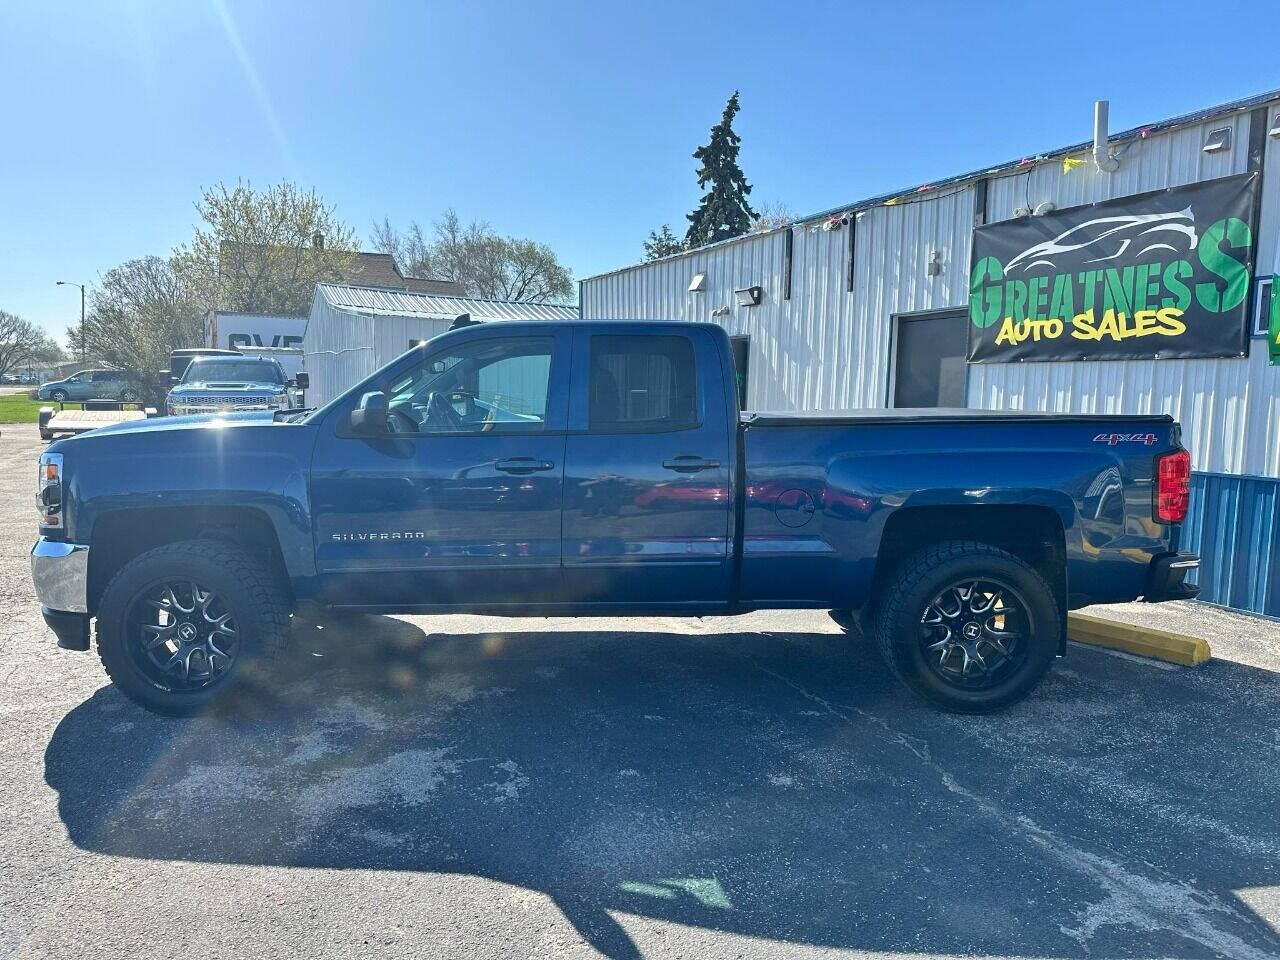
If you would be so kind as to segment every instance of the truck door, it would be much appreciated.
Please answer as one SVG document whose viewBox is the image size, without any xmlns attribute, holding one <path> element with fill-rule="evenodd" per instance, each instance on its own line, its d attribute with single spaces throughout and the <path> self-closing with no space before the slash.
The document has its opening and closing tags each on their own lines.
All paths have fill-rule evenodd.
<svg viewBox="0 0 1280 960">
<path fill-rule="evenodd" d="M 393 367 L 377 386 L 387 396 L 389 433 L 362 437 L 349 431 L 349 410 L 339 410 L 332 430 L 324 429 L 316 447 L 311 478 L 317 565 L 324 598 L 336 604 L 492 606 L 508 603 L 554 602 L 561 593 L 561 519 L 570 331 L 551 329 L 514 337 L 509 327 L 490 331 L 480 327 Z"/>
<path fill-rule="evenodd" d="M 722 606 L 727 602 L 730 570 L 730 467 L 733 462 L 722 358 L 710 333 L 675 326 L 670 334 L 628 333 L 620 324 L 618 334 L 594 326 L 576 331 L 569 434 L 565 457 L 564 561 L 567 591 L 573 601 L 659 607 L 697 603 Z"/>
</svg>

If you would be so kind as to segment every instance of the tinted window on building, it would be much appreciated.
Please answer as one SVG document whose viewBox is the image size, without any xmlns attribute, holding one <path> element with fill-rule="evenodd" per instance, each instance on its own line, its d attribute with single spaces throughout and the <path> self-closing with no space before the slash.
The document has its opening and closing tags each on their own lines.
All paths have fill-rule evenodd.
<svg viewBox="0 0 1280 960">
<path fill-rule="evenodd" d="M 660 431 L 682 429 L 696 424 L 694 353 L 690 339 L 677 336 L 622 336 L 603 335 L 591 337 L 589 421 L 594 432 Z"/>
</svg>

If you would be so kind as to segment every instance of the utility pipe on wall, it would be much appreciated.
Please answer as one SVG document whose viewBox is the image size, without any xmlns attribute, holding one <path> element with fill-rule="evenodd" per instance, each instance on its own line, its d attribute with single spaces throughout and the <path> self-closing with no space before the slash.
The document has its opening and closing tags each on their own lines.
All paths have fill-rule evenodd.
<svg viewBox="0 0 1280 960">
<path fill-rule="evenodd" d="M 1095 102 L 1094 121 L 1094 137 L 1092 155 L 1096 167 L 1100 172 L 1111 173 L 1118 169 L 1119 161 L 1110 155 L 1108 147 L 1109 100 L 1099 100 Z"/>
</svg>

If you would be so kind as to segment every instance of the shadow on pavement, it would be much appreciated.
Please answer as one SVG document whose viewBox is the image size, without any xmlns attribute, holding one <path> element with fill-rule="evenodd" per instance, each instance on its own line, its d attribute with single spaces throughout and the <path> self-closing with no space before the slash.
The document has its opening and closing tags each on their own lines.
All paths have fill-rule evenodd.
<svg viewBox="0 0 1280 960">
<path fill-rule="evenodd" d="M 137 858 L 472 874 L 549 895 L 586 940 L 610 958 L 639 956 L 613 911 L 787 942 L 867 950 L 1053 956 L 1268 956 L 1280 953 L 1280 938 L 1236 892 L 1280 882 L 1275 732 L 1280 707 L 1275 674 L 1224 662 L 1200 672 L 1163 671 L 1090 651 L 1074 651 L 1030 702 L 995 717 L 959 718 L 924 709 L 904 695 L 860 642 L 826 634 L 521 632 L 431 636 L 396 618 L 359 617 L 317 626 L 300 623 L 275 696 L 246 695 L 214 715 L 181 722 L 147 715 L 106 686 L 58 725 L 46 752 L 46 774 L 70 837 L 82 849 Z"/>
</svg>

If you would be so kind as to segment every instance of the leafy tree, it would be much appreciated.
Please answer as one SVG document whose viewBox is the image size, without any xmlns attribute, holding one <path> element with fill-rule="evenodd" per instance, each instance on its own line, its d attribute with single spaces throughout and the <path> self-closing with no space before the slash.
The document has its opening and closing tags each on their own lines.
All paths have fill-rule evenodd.
<svg viewBox="0 0 1280 960">
<path fill-rule="evenodd" d="M 711 128 L 709 142 L 695 151 L 692 156 L 699 161 L 698 184 L 705 191 L 697 207 L 687 218 L 691 222 L 685 237 L 687 245 L 691 247 L 739 236 L 747 231 L 756 215 L 746 198 L 752 190 L 738 164 L 740 137 L 732 128 L 732 122 L 739 109 L 739 94 L 736 90 L 727 102 L 721 122 Z"/>
<path fill-rule="evenodd" d="M 433 225 L 429 236 L 415 221 L 403 232 L 397 231 L 386 218 L 375 226 L 371 240 L 376 250 L 392 254 L 405 274 L 416 278 L 451 280 L 459 283 L 467 296 L 530 302 L 564 302 L 572 300 L 575 293 L 571 271 L 561 264 L 549 246 L 532 240 L 500 236 L 484 221 L 473 221 L 464 225 L 454 210 L 449 209 Z"/>
<path fill-rule="evenodd" d="M 663 224 L 660 231 L 651 231 L 648 238 L 644 241 L 645 261 L 651 261 L 683 252 L 686 248 L 685 244 L 672 233 L 668 224 Z"/>
<path fill-rule="evenodd" d="M 158 371 L 167 368 L 170 350 L 198 346 L 202 343 L 202 308 L 188 274 L 173 261 L 150 256 L 127 262 L 108 271 L 91 294 L 91 306 L 85 321 L 84 346 L 88 352 L 108 365 L 125 370 L 142 388 L 148 399 L 158 402 L 167 386 L 158 378 Z"/>
<path fill-rule="evenodd" d="M 355 234 L 316 193 L 286 180 L 261 191 L 239 180 L 232 188 L 221 182 L 205 190 L 195 206 L 204 226 L 197 226 L 192 242 L 175 252 L 176 265 L 202 307 L 219 311 L 295 315 L 309 312 L 316 282 L 341 281 L 354 260 Z"/>
<path fill-rule="evenodd" d="M 57 345 L 36 325 L 12 313 L 0 309 L 0 377 L 28 363 L 43 362 L 58 350 Z"/>
</svg>

